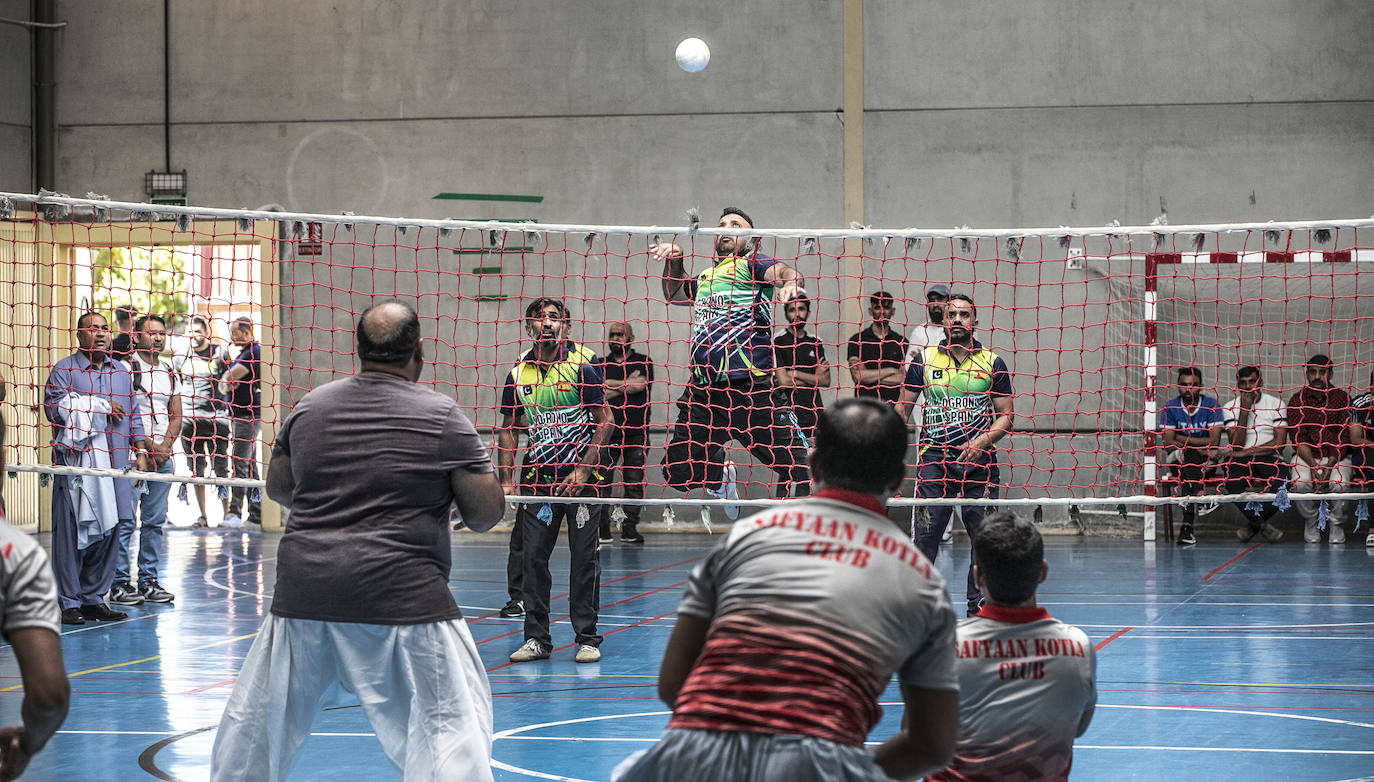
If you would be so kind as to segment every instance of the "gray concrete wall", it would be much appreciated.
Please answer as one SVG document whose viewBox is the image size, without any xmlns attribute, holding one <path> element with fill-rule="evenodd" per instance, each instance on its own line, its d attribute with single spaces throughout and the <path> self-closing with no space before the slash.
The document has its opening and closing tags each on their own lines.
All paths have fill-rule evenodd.
<svg viewBox="0 0 1374 782">
<path fill-rule="evenodd" d="M 32 35 L 26 28 L 9 25 L 0 25 L 0 75 L 0 114 L 0 189 L 25 192 L 32 188 L 31 169 L 31 79 L 27 78 L 31 68 Z M 0 0 L 0 17 L 15 19 L 28 19 L 30 14 L 27 0 Z"/>
<path fill-rule="evenodd" d="M 172 168 L 187 168 L 194 204 L 429 217 L 532 218 L 546 222 L 682 225 L 688 207 L 712 221 L 726 202 L 745 206 L 763 226 L 842 226 L 841 2 L 762 0 L 675 7 L 639 2 L 306 2 L 172 4 Z M 1369 3 L 1224 0 L 1135 4 L 1033 1 L 980 4 L 870 0 L 865 5 L 865 222 L 874 226 L 919 227 L 1139 224 L 1166 212 L 1171 223 L 1367 216 L 1374 212 L 1374 7 Z M 1004 353 L 1018 380 L 1017 415 L 1039 434 L 1018 435 L 1006 451 L 1011 481 L 1056 494 L 1135 479 L 1137 442 L 1127 437 L 1070 433 L 1138 426 L 1143 375 L 1131 351 L 1144 341 L 1138 321 L 1143 270 L 1100 260 L 1071 272 L 1054 242 L 1029 242 L 1014 260 L 1001 244 L 943 242 L 913 249 L 869 246 L 858 289 L 886 288 L 903 298 L 896 320 L 919 323 L 924 285 L 942 281 L 975 294 L 985 339 Z M 490 424 L 498 377 L 519 353 L 519 314 L 530 295 L 565 295 L 578 311 L 578 336 L 600 348 L 607 319 L 634 318 L 660 365 L 685 363 L 686 310 L 664 306 L 640 241 L 597 239 L 589 257 L 577 237 L 552 237 L 538 254 L 502 257 L 503 277 L 477 280 L 470 268 L 489 261 L 450 252 L 476 239 L 379 233 L 333 245 L 322 263 L 293 262 L 283 269 L 293 385 L 306 389 L 345 370 L 352 316 L 376 295 L 414 293 L 440 340 L 434 378 Z M 163 168 L 161 3 L 154 0 L 62 3 L 60 189 L 141 201 L 143 172 Z M 1294 385 L 1292 365 L 1315 344 L 1356 343 L 1344 360 L 1368 363 L 1368 281 L 1348 278 L 1338 325 L 1265 327 L 1257 339 L 1223 330 L 1160 335 L 1189 347 L 1160 357 L 1229 369 L 1247 351 L 1276 366 L 1271 385 Z M 795 263 L 812 281 L 818 331 L 836 365 L 855 323 L 839 323 L 844 266 L 837 244 L 810 255 L 795 241 L 764 248 Z M 704 37 L 714 52 L 706 72 L 685 75 L 671 60 L 675 43 L 689 34 Z M 1250 323 L 1251 308 L 1171 309 L 1160 317 L 1186 322 Z M 435 201 L 442 190 L 543 195 L 536 205 Z M 0 133 L 22 136 L 28 113 L 8 103 L 0 111 Z M 670 421 L 669 391 L 660 388 L 656 424 Z M 476 303 L 472 290 L 512 297 L 503 303 Z M 1283 292 L 1296 296 L 1303 284 L 1283 275 Z M 674 397 L 684 373 L 668 372 Z"/>
</svg>

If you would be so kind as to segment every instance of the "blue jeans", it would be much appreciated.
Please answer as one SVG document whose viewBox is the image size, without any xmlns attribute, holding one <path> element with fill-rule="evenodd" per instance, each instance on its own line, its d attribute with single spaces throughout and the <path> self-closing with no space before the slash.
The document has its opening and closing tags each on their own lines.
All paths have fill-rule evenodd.
<svg viewBox="0 0 1374 782">
<path fill-rule="evenodd" d="M 996 498 L 999 473 L 996 462 L 959 463 L 955 461 L 958 451 L 929 448 L 920 457 L 916 485 L 921 498 L 948 498 L 963 497 L 971 499 Z M 924 556 L 933 563 L 938 553 L 941 538 L 952 517 L 954 506 L 942 505 L 929 507 L 917 526 L 915 544 Z M 970 548 L 985 514 L 985 505 L 980 503 L 958 506 L 961 518 L 970 540 Z M 982 599 L 982 594 L 975 584 L 971 558 L 967 579 L 967 599 L 969 611 L 976 611 Z"/>
<path fill-rule="evenodd" d="M 140 531 L 138 553 L 138 585 L 142 586 L 151 581 L 157 581 L 164 529 L 167 514 L 168 498 L 172 486 L 171 482 L 149 481 L 147 493 L 136 497 Z M 121 519 L 117 526 L 118 547 L 116 557 L 115 583 L 130 582 L 130 563 L 129 546 L 135 526 L 134 519 Z M 174 460 L 170 458 L 156 471 L 160 474 L 173 474 Z"/>
</svg>

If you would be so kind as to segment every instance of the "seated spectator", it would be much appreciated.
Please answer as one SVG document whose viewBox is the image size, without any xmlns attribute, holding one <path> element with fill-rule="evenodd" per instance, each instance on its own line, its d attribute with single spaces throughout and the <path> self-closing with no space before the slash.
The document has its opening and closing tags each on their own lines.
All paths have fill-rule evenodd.
<svg viewBox="0 0 1374 782">
<path fill-rule="evenodd" d="M 1296 493 L 1336 493 L 1348 491 L 1351 486 L 1352 468 L 1348 440 L 1351 404 L 1345 391 L 1332 385 L 1333 367 L 1329 357 L 1318 353 L 1308 360 L 1305 369 L 1306 385 L 1290 398 L 1285 415 L 1293 436 L 1295 453 L 1292 490 Z M 1320 500 L 1295 500 L 1294 504 L 1304 523 L 1304 540 L 1308 543 L 1320 543 Z M 1329 503 L 1328 542 L 1338 546 L 1346 541 L 1341 521 L 1345 502 Z"/>
<path fill-rule="evenodd" d="M 1217 399 L 1201 394 L 1202 378 L 1201 371 L 1193 366 L 1179 369 L 1178 378 L 1179 395 L 1168 402 L 1160 412 L 1160 425 L 1163 431 L 1161 443 L 1165 463 L 1175 465 L 1180 479 L 1179 493 L 1188 496 L 1202 496 L 1205 487 L 1203 483 L 1208 465 L 1219 442 L 1223 420 Z M 1183 510 L 1184 519 L 1177 540 L 1178 545 L 1191 545 L 1196 543 L 1194 528 L 1196 515 L 1210 511 L 1216 504 L 1200 507 L 1188 503 Z"/>
<path fill-rule="evenodd" d="M 1348 435 L 1352 450 L 1352 463 L 1354 479 L 1360 491 L 1368 491 L 1374 487 L 1374 370 L 1371 370 L 1369 390 L 1358 396 L 1351 403 L 1351 418 Z M 1374 531 L 1370 531 L 1366 538 L 1366 547 L 1374 547 Z"/>
<path fill-rule="evenodd" d="M 1224 431 L 1230 445 L 1219 454 L 1225 475 L 1225 492 L 1229 494 L 1248 492 L 1273 492 L 1287 473 L 1280 451 L 1285 444 L 1287 428 L 1281 399 L 1263 392 L 1261 371 L 1256 366 L 1245 366 L 1237 371 L 1237 395 L 1222 408 Z M 1275 542 L 1282 538 L 1283 533 L 1268 521 L 1277 511 L 1273 503 L 1247 510 L 1248 503 L 1237 503 L 1238 508 L 1249 522 L 1248 527 L 1236 531 L 1239 537 L 1246 542 L 1258 534 L 1268 541 Z"/>
</svg>

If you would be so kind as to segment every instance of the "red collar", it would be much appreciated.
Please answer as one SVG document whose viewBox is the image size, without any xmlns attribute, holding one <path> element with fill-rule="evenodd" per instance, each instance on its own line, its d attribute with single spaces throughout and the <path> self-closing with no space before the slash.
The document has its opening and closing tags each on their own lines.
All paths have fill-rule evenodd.
<svg viewBox="0 0 1374 782">
<path fill-rule="evenodd" d="M 886 507 L 872 495 L 856 491 L 834 488 L 825 488 L 812 495 L 817 498 L 833 500 L 857 506 L 861 508 L 880 515 L 886 515 Z"/>
<path fill-rule="evenodd" d="M 1051 618 L 1046 609 L 1042 607 L 1024 608 L 1018 608 L 998 606 L 991 604 L 984 604 L 977 613 L 978 618 L 985 618 L 1007 623 L 1022 624 Z"/>
</svg>

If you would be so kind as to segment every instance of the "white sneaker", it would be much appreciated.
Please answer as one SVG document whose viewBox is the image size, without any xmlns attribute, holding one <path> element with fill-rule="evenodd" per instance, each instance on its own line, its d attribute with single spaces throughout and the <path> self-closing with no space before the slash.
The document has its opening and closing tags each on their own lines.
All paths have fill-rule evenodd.
<svg viewBox="0 0 1374 782">
<path fill-rule="evenodd" d="M 1367 537 L 1365 544 L 1368 547 L 1374 548 L 1374 532 L 1370 532 Z"/>
<path fill-rule="evenodd" d="M 1307 543 L 1319 543 L 1321 539 L 1320 532 L 1318 529 L 1315 521 L 1307 521 L 1304 525 L 1304 541 Z"/>
<path fill-rule="evenodd" d="M 243 528 L 244 524 L 241 518 L 238 514 L 230 512 L 224 515 L 220 526 L 226 528 L 235 529 L 239 529 Z"/>
<path fill-rule="evenodd" d="M 1329 543 L 1335 545 L 1344 544 L 1346 540 L 1345 532 L 1341 524 L 1331 521 L 1329 524 Z"/>
<path fill-rule="evenodd" d="M 588 644 L 581 644 L 573 660 L 578 663 L 592 663 L 601 661 L 601 653 L 598 647 L 592 646 Z"/>
<path fill-rule="evenodd" d="M 718 490 L 707 489 L 707 493 L 715 497 L 728 500 L 738 500 L 737 471 L 735 464 L 730 459 L 724 463 L 722 484 Z M 727 504 L 721 507 L 728 519 L 734 520 L 738 518 L 740 509 L 738 505 Z"/>
<path fill-rule="evenodd" d="M 941 543 L 952 543 L 953 539 L 953 520 L 951 519 L 945 530 L 941 539 Z"/>
<path fill-rule="evenodd" d="M 514 652 L 509 657 L 510 662 L 524 662 L 545 659 L 549 658 L 552 650 L 545 646 L 535 639 L 528 639 Z"/>
</svg>

